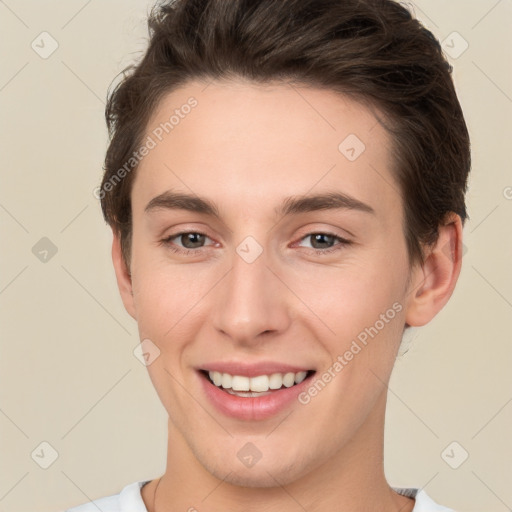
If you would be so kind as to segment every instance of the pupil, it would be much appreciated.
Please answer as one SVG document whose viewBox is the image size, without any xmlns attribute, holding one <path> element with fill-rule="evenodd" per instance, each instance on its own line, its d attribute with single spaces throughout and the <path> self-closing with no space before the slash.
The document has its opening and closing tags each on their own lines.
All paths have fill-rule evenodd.
<svg viewBox="0 0 512 512">
<path fill-rule="evenodd" d="M 323 234 L 319 233 L 321 234 L 317 234 L 313 235 L 313 237 L 314 243 L 312 244 L 316 249 L 315 244 L 319 239 L 324 238 L 332 239 L 333 238 L 332 235 Z M 329 242 L 326 243 L 329 245 Z M 322 248 L 326 248 L 324 247 L 319 247 Z M 321 239 L 320 242 L 321 243 L 322 243 Z"/>
<path fill-rule="evenodd" d="M 187 248 L 191 248 L 200 247 L 202 242 L 204 242 L 204 235 L 203 235 L 199 233 L 188 233 L 184 235 L 182 235 L 182 241 L 183 245 Z M 188 242 L 192 242 L 192 246 L 186 244 L 190 243 Z M 186 243 L 184 243 L 184 239 Z M 193 240 L 196 239 L 195 241 Z"/>
</svg>

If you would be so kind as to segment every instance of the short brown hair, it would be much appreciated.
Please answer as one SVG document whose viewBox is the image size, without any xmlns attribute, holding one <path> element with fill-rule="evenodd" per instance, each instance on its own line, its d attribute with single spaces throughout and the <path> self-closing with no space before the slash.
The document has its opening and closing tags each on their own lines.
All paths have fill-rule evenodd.
<svg viewBox="0 0 512 512">
<path fill-rule="evenodd" d="M 464 197 L 471 164 L 469 135 L 451 76 L 452 68 L 443 55 L 439 42 L 404 6 L 392 0 L 169 0 L 153 7 L 148 20 L 150 36 L 149 45 L 140 63 L 125 70 L 121 81 L 109 94 L 105 113 L 111 141 L 106 154 L 100 199 L 104 218 L 120 237 L 123 257 L 130 264 L 132 221 L 130 194 L 137 165 L 112 187 L 114 179 L 140 145 L 151 114 L 164 95 L 192 80 L 234 79 L 241 78 L 263 84 L 277 81 L 330 89 L 377 108 L 388 120 L 386 127 L 393 139 L 394 174 L 402 195 L 404 215 L 403 229 L 411 264 L 424 261 L 423 245 L 431 245 L 437 241 L 439 226 L 448 212 L 458 213 L 464 225 L 467 215 Z"/>
</svg>

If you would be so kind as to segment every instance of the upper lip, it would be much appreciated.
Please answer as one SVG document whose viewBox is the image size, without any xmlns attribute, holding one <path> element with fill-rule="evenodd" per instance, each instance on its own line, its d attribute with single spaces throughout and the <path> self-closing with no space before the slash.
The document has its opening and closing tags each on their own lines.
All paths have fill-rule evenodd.
<svg viewBox="0 0 512 512">
<path fill-rule="evenodd" d="M 227 373 L 231 375 L 235 375 L 251 377 L 255 377 L 261 375 L 270 375 L 276 373 L 286 374 L 291 372 L 296 373 L 303 371 L 309 371 L 313 368 L 303 366 L 293 365 L 276 362 L 265 361 L 256 363 L 251 363 L 232 361 L 223 361 L 205 364 L 199 368 L 200 370 L 211 371 L 216 371 L 220 373 Z"/>
</svg>

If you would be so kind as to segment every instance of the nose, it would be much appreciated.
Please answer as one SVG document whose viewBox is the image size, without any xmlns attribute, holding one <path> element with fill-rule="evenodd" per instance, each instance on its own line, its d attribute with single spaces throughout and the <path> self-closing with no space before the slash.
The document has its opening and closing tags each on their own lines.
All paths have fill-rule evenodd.
<svg viewBox="0 0 512 512">
<path fill-rule="evenodd" d="M 270 267 L 266 252 L 264 250 L 254 261 L 248 262 L 237 253 L 234 254 L 232 268 L 218 286 L 214 302 L 213 324 L 216 329 L 239 345 L 256 345 L 283 332 L 289 327 L 291 318 L 290 311 L 292 294 L 274 268 Z"/>
</svg>

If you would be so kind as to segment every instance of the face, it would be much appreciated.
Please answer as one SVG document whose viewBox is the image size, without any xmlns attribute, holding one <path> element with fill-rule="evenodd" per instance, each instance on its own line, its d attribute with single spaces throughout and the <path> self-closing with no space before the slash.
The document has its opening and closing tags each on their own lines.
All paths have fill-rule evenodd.
<svg viewBox="0 0 512 512">
<path fill-rule="evenodd" d="M 336 454 L 373 430 L 381 406 L 406 319 L 409 267 L 403 230 L 402 201 L 391 172 L 390 138 L 369 110 L 360 104 L 329 91 L 283 85 L 263 86 L 240 82 L 192 83 L 165 96 L 155 111 L 145 133 L 154 143 L 139 165 L 132 189 L 133 235 L 131 259 L 131 293 L 123 296 L 127 309 L 137 320 L 141 340 L 149 340 L 154 354 L 159 354 L 148 366 L 149 375 L 168 414 L 175 445 L 214 476 L 248 486 L 267 486 L 294 481 L 333 460 Z"/>
</svg>

